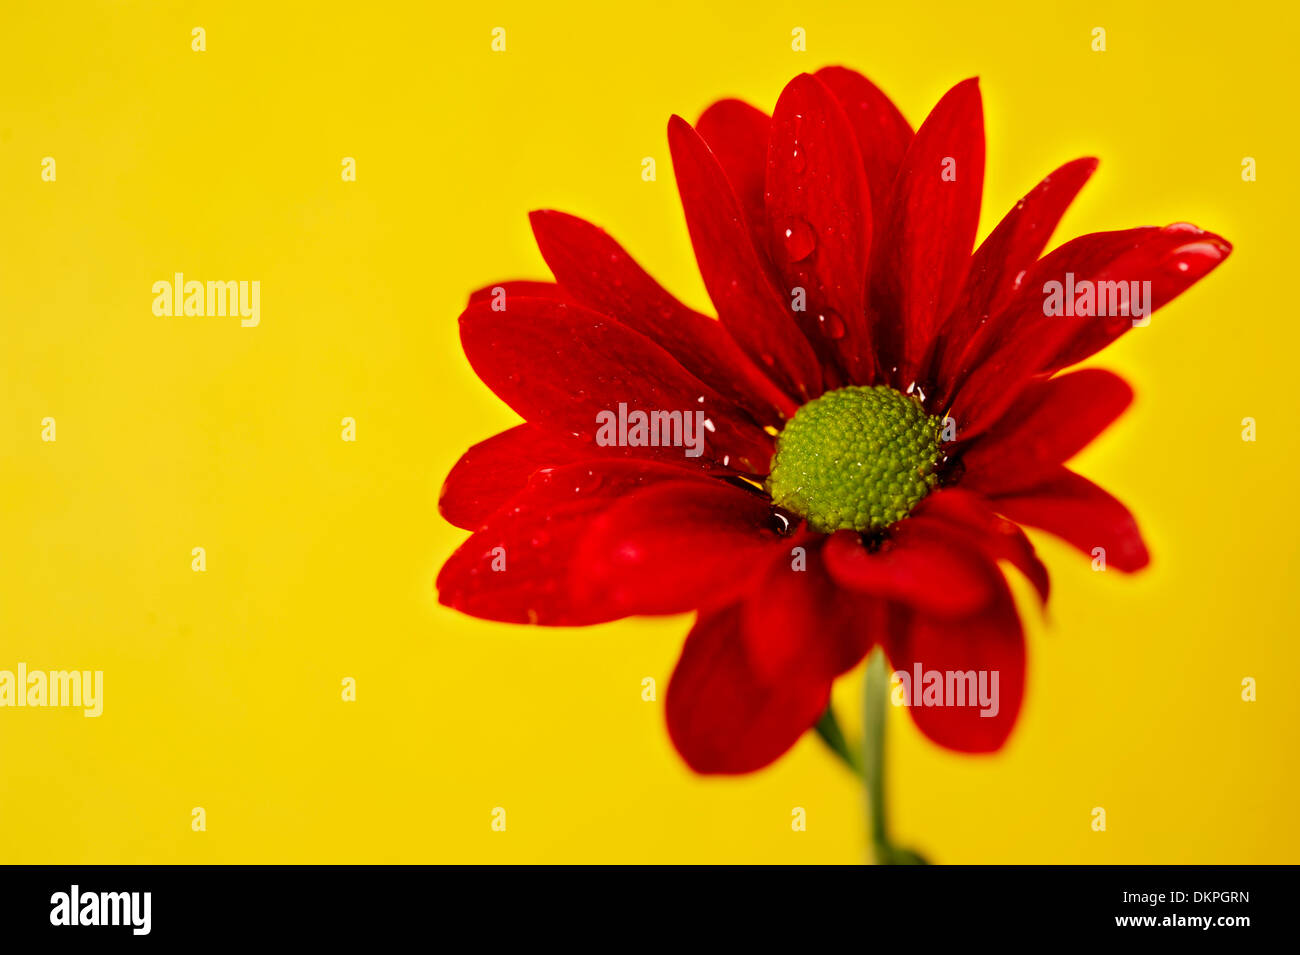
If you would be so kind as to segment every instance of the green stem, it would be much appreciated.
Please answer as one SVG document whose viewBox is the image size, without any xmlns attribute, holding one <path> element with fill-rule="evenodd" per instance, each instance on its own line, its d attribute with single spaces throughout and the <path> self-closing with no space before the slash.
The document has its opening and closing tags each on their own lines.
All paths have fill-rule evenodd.
<svg viewBox="0 0 1300 955">
<path fill-rule="evenodd" d="M 867 664 L 864 682 L 864 733 L 863 752 L 864 776 L 869 824 L 869 833 L 874 859 L 877 864 L 887 864 L 892 856 L 892 849 L 888 837 L 884 782 L 884 768 L 886 701 L 888 686 L 887 668 L 883 651 L 878 647 L 872 651 Z"/>
<path fill-rule="evenodd" d="M 877 647 L 869 657 L 864 680 L 864 740 L 860 750 L 849 744 L 832 708 L 828 706 L 815 728 L 819 736 L 832 752 L 864 782 L 867 808 L 871 859 L 875 864 L 926 864 L 924 859 L 913 851 L 893 845 L 888 836 L 884 778 L 886 703 L 889 690 L 888 666 L 883 651 Z"/>
<path fill-rule="evenodd" d="M 815 728 L 822 740 L 846 765 L 853 772 L 861 778 L 864 774 L 861 757 L 857 750 L 849 745 L 832 708 L 829 705 Z"/>
<path fill-rule="evenodd" d="M 894 845 L 889 838 L 884 776 L 886 707 L 889 690 L 889 672 L 884 652 L 878 645 L 869 656 L 864 681 L 864 734 L 862 763 L 865 768 L 863 775 L 865 785 L 869 823 L 869 835 L 874 863 L 882 865 L 926 864 L 926 860 L 914 851 Z"/>
</svg>

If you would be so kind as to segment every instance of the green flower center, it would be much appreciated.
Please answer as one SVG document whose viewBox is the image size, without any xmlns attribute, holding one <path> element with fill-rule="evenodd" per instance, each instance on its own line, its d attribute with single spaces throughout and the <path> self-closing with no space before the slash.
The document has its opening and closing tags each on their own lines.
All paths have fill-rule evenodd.
<svg viewBox="0 0 1300 955">
<path fill-rule="evenodd" d="M 944 457 L 941 444 L 942 419 L 926 413 L 919 400 L 884 386 L 852 386 L 830 391 L 802 406 L 779 434 L 767 484 L 773 503 L 806 519 L 812 529 L 825 534 L 844 528 L 864 532 L 881 530 L 904 518 L 938 483 L 937 469 Z"/>
</svg>

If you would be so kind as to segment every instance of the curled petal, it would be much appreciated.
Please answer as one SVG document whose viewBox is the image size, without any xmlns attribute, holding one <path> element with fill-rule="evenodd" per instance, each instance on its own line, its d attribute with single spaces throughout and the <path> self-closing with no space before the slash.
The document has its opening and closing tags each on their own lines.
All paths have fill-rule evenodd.
<svg viewBox="0 0 1300 955">
<path fill-rule="evenodd" d="M 941 522 L 914 515 L 894 527 L 890 537 L 875 550 L 867 549 L 859 535 L 849 531 L 836 532 L 825 544 L 826 566 L 832 578 L 841 585 L 857 592 L 898 602 L 939 616 L 958 617 L 976 612 L 992 599 L 1001 580 L 996 564 L 979 549 L 971 546 Z"/>
<path fill-rule="evenodd" d="M 964 752 L 993 752 L 1003 746 L 1014 727 L 1023 698 L 1026 664 L 1023 632 L 1011 595 L 1003 583 L 992 603 L 977 614 L 958 620 L 944 620 L 915 611 L 900 620 L 885 647 L 895 671 L 908 676 L 908 684 L 895 677 L 893 693 L 903 697 L 918 728 L 929 738 L 943 747 Z M 926 672 L 938 672 L 944 691 L 943 705 L 925 705 Z M 922 675 L 921 686 L 915 686 L 918 672 Z"/>
<path fill-rule="evenodd" d="M 1057 467 L 1083 449 L 1121 415 L 1133 400 L 1132 388 L 1116 374 L 1100 369 L 1083 369 L 1029 384 L 999 423 L 974 442 L 962 459 L 965 469 L 962 485 L 991 495 L 1029 487 L 1055 474 Z"/>
<path fill-rule="evenodd" d="M 758 770 L 778 758 L 818 721 L 828 702 L 833 674 L 827 673 L 820 654 L 795 654 L 779 679 L 773 680 L 756 670 L 748 652 L 739 603 L 701 614 L 688 637 L 671 680 L 666 699 L 667 727 L 673 743 L 687 764 L 696 772 L 736 774 Z"/>
<path fill-rule="evenodd" d="M 701 482 L 692 480 L 659 484 L 631 495 L 595 518 L 585 533 L 575 568 L 574 591 L 617 609 L 620 615 L 678 613 L 729 602 L 753 584 L 754 570 L 784 550 L 768 500 L 761 495 L 718 481 Z"/>
<path fill-rule="evenodd" d="M 1049 596 L 1050 585 L 1048 573 L 1025 534 L 1015 523 L 997 515 L 985 499 L 966 490 L 948 487 L 931 494 L 915 509 L 916 516 L 947 523 L 950 533 L 960 537 L 970 546 L 976 547 L 993 560 L 1006 560 L 1022 572 L 1035 588 L 1044 606 Z"/>
<path fill-rule="evenodd" d="M 1134 518 L 1125 506 L 1097 485 L 1063 467 L 1058 467 L 1052 475 L 1031 487 L 992 497 L 992 503 L 998 511 L 1014 521 L 1044 530 L 1064 540 L 1089 556 L 1096 556 L 1095 548 L 1103 548 L 1107 566 L 1128 572 L 1139 570 L 1149 564 L 1149 555 Z"/>
<path fill-rule="evenodd" d="M 883 636 L 884 601 L 841 587 L 828 573 L 822 551 L 825 538 L 808 534 L 786 540 L 744 603 L 742 622 L 750 659 L 755 673 L 769 680 L 779 680 L 788 669 L 802 665 L 795 658 L 807 655 L 818 656 L 822 670 L 832 677 L 852 669 Z"/>
</svg>

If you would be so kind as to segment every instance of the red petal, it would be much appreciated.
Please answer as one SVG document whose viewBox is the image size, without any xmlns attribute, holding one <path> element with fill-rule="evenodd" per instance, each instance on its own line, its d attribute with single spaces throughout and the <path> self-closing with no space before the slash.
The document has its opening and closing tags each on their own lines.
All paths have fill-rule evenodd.
<svg viewBox="0 0 1300 955">
<path fill-rule="evenodd" d="M 512 297 L 527 298 L 549 298 L 564 301 L 567 297 L 558 284 L 553 282 L 526 280 L 508 280 L 483 287 L 471 293 L 467 304 L 497 301 L 499 309 L 507 306 Z"/>
<path fill-rule="evenodd" d="M 841 587 L 827 572 L 821 546 L 828 538 L 803 536 L 789 539 L 777 558 L 770 561 L 765 572 L 743 606 L 742 624 L 752 668 L 765 681 L 777 681 L 790 669 L 799 666 L 796 656 L 817 655 L 821 670 L 830 678 L 854 668 L 877 640 L 883 639 L 885 602 Z"/>
<path fill-rule="evenodd" d="M 828 703 L 832 677 L 824 672 L 817 654 L 795 655 L 790 668 L 774 681 L 757 673 L 748 654 L 742 629 L 740 606 L 734 604 L 716 612 L 702 614 L 687 639 L 667 692 L 666 711 L 669 735 L 684 760 L 695 772 L 740 774 L 757 770 L 777 759 L 817 722 Z"/>
<path fill-rule="evenodd" d="M 765 188 L 765 168 L 771 119 L 763 112 L 740 100 L 724 98 L 707 108 L 696 123 L 696 130 L 717 159 L 742 206 L 756 248 L 762 250 L 766 247 Z"/>
<path fill-rule="evenodd" d="M 691 374 L 659 346 L 615 320 L 580 306 L 541 299 L 517 299 L 507 311 L 495 312 L 485 302 L 472 305 L 460 316 L 461 338 L 467 358 L 480 378 L 506 403 L 527 420 L 592 441 L 598 430 L 597 414 L 616 411 L 625 402 L 628 411 L 703 412 L 714 430 L 704 430 L 703 457 L 752 474 L 766 473 L 771 456 L 771 438 L 743 412 Z M 680 447 L 639 447 L 643 455 L 681 462 L 687 449 Z"/>
<path fill-rule="evenodd" d="M 1016 524 L 997 515 L 988 502 L 979 496 L 957 488 L 943 488 L 929 495 L 915 510 L 915 516 L 948 523 L 950 533 L 960 536 L 967 544 L 983 551 L 992 560 L 1007 560 L 1029 579 L 1045 605 L 1049 595 L 1050 583 L 1047 571 L 1027 537 Z"/>
<path fill-rule="evenodd" d="M 993 505 L 998 511 L 1016 522 L 1043 529 L 1063 539 L 1086 554 L 1095 558 L 1094 549 L 1100 547 L 1105 551 L 1106 566 L 1129 572 L 1146 567 L 1149 556 L 1133 516 L 1124 505 L 1098 486 L 1063 467 L 1059 467 L 1051 477 L 1029 488 L 993 497 Z"/>
<path fill-rule="evenodd" d="M 627 497 L 593 521 L 580 547 L 575 591 L 603 601 L 623 615 L 677 613 L 728 602 L 751 586 L 756 569 L 786 550 L 775 524 L 770 503 L 764 496 L 718 481 L 687 481 L 660 484 Z"/>
<path fill-rule="evenodd" d="M 805 310 L 797 313 L 802 328 L 822 354 L 833 356 L 853 381 L 871 381 L 875 370 L 864 311 L 864 294 L 871 235 L 871 203 L 853 132 L 843 111 L 827 88 L 805 73 L 789 83 L 778 100 L 772 120 L 771 139 L 767 154 L 766 209 L 772 259 L 783 277 L 787 293 L 801 287 L 806 294 Z"/>
<path fill-rule="evenodd" d="M 1095 158 L 1082 158 L 1065 164 L 1046 177 L 1014 206 L 975 252 L 962 295 L 940 338 L 938 369 L 932 377 L 941 390 L 947 387 L 956 374 L 961 353 L 979 327 L 1005 307 L 1041 254 L 1064 213 L 1099 164 Z M 938 396 L 938 405 L 946 405 L 949 391 Z"/>
<path fill-rule="evenodd" d="M 970 683 L 961 676 L 974 672 L 976 697 L 974 705 L 909 705 L 909 710 L 920 731 L 939 745 L 962 752 L 992 752 L 1002 747 L 1014 726 L 1022 702 L 1026 667 L 1024 635 L 1010 594 L 1003 583 L 994 602 L 979 614 L 960 620 L 939 620 L 916 612 L 905 619 L 887 646 L 890 663 L 914 684 L 917 664 L 923 673 L 920 690 L 911 686 L 912 695 L 924 691 L 926 671 L 938 671 L 943 678 L 945 704 L 961 703 L 961 695 L 947 693 L 949 678 L 965 695 Z M 906 685 L 896 679 L 891 680 L 891 697 L 913 702 Z M 987 707 L 980 705 L 978 688 L 980 673 L 984 672 Z"/>
<path fill-rule="evenodd" d="M 1058 466 L 1076 454 L 1105 430 L 1131 403 L 1133 391 L 1121 377 L 1101 369 L 1084 369 L 1030 384 L 997 425 L 981 436 L 963 456 L 965 486 L 991 495 L 1028 487 L 1055 474 Z"/>
<path fill-rule="evenodd" d="M 853 129 L 868 186 L 871 204 L 874 214 L 874 233 L 877 241 L 881 238 L 886 220 L 884 213 L 892 193 L 896 175 L 913 137 L 912 128 L 889 98 L 864 76 L 843 67 L 826 67 L 815 73 L 816 78 L 828 87 L 841 104 Z"/>
<path fill-rule="evenodd" d="M 579 597 L 569 585 L 581 536 L 599 514 L 633 490 L 649 483 L 680 480 L 683 471 L 666 465 L 627 461 L 578 464 L 544 470 L 534 475 L 526 488 L 498 510 L 451 556 L 438 575 L 437 586 L 441 603 L 472 616 L 509 622 L 575 626 L 615 619 L 623 614 L 586 595 Z M 700 478 L 700 486 L 709 487 L 709 479 Z"/>
<path fill-rule="evenodd" d="M 704 282 L 724 326 L 755 362 L 791 395 L 802 399 L 816 396 L 821 390 L 821 372 L 814 352 L 795 324 L 786 299 L 775 284 L 750 235 L 740 205 L 719 163 L 696 132 L 682 119 L 674 115 L 669 124 L 669 139 L 678 186 L 695 253 Z"/>
<path fill-rule="evenodd" d="M 878 354 L 881 366 L 899 366 L 893 382 L 904 389 L 914 380 L 936 332 L 953 307 L 965 281 L 978 224 L 984 165 L 983 118 L 977 79 L 960 82 L 942 98 L 919 129 L 903 161 L 888 208 L 888 225 L 871 263 L 872 307 L 882 316 Z"/>
<path fill-rule="evenodd" d="M 533 424 L 525 423 L 493 436 L 473 446 L 462 455 L 446 478 L 439 498 L 439 510 L 443 517 L 456 526 L 470 530 L 477 530 L 489 516 L 527 486 L 529 480 L 538 470 L 582 462 L 595 466 L 622 458 L 635 458 L 634 449 L 613 447 L 605 448 Z M 702 470 L 696 459 L 683 459 L 680 464 L 685 475 Z M 664 460 L 664 464 L 674 464 L 673 460 Z"/>
<path fill-rule="evenodd" d="M 792 416 L 797 407 L 748 359 L 720 323 L 685 306 L 658 284 L 614 239 L 597 227 L 576 217 L 553 211 L 538 211 L 529 215 L 541 253 L 563 288 L 578 303 L 618 319 L 624 325 L 656 342 L 677 359 L 685 369 L 749 410 L 764 424 L 777 424 L 784 418 Z"/>
<path fill-rule="evenodd" d="M 832 578 L 842 586 L 858 592 L 903 603 L 928 613 L 943 616 L 963 616 L 977 611 L 992 599 L 1001 580 L 997 566 L 983 552 L 964 543 L 960 536 L 952 534 L 942 523 L 913 516 L 895 527 L 886 541 L 875 551 L 868 550 L 858 534 L 848 531 L 837 532 L 827 541 L 824 551 L 827 568 Z"/>
<path fill-rule="evenodd" d="M 987 322 L 969 348 L 956 378 L 964 380 L 951 406 L 961 439 L 968 440 L 998 420 L 1031 379 L 1089 355 L 1132 326 L 1132 318 L 1047 315 L 1047 283 L 1084 282 L 1151 281 L 1151 308 L 1159 308 L 1218 264 L 1231 249 L 1223 239 L 1186 225 L 1159 229 L 1148 227 L 1089 235 L 1070 241 L 1039 261 L 1003 313 Z"/>
<path fill-rule="evenodd" d="M 1215 268 L 1230 254 L 1232 247 L 1224 238 L 1185 223 L 1165 227 L 1135 248 L 1110 262 L 1096 277 L 1097 283 L 1147 281 L 1151 283 L 1149 304 L 1151 313 L 1161 308 Z M 1109 318 L 1076 317 L 1063 319 L 1073 331 L 1059 351 L 1043 368 L 1049 371 L 1069 366 L 1090 356 L 1133 327 L 1134 319 L 1128 316 L 1113 316 Z M 1149 320 L 1149 315 L 1136 321 Z"/>
<path fill-rule="evenodd" d="M 456 526 L 472 530 L 478 528 L 488 516 L 526 486 L 529 478 L 542 466 L 569 463 L 578 454 L 588 457 L 595 456 L 592 447 L 570 436 L 554 433 L 535 425 L 525 423 L 493 436 L 467 450 L 455 464 L 444 483 L 439 500 L 439 510 L 443 517 Z"/>
</svg>

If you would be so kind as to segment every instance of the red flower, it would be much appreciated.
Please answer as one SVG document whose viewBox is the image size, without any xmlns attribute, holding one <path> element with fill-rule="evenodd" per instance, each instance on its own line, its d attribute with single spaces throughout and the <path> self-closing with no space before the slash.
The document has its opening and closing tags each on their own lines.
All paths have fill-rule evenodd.
<svg viewBox="0 0 1300 955">
<path fill-rule="evenodd" d="M 547 625 L 585 625 L 637 614 L 698 613 L 667 693 L 669 735 L 697 772 L 745 773 L 775 760 L 816 722 L 827 706 L 832 682 L 879 643 L 896 669 L 995 671 L 1001 678 L 996 716 L 972 707 L 910 707 L 920 729 L 939 744 L 962 751 L 994 751 L 1006 741 L 1020 708 L 1025 668 L 1023 631 L 998 560 L 1018 567 L 1046 601 L 1049 577 L 1018 524 L 1044 529 L 1089 554 L 1103 547 L 1108 567 L 1135 572 L 1149 560 L 1134 519 L 1117 499 L 1062 464 L 1103 431 L 1131 402 L 1128 384 L 1107 370 L 1062 370 L 1089 357 L 1212 270 L 1232 249 L 1221 237 L 1184 224 L 1089 234 L 1040 256 L 1065 209 L 1097 166 L 1092 158 L 1066 163 L 1030 191 L 974 252 L 985 158 L 981 102 L 974 78 L 949 90 L 915 134 L 888 97 L 855 72 L 835 67 L 793 79 L 769 116 L 735 99 L 715 103 L 693 127 L 673 116 L 667 134 L 694 252 L 720 322 L 678 303 L 600 228 L 560 212 L 535 212 L 531 225 L 556 282 L 509 282 L 475 293 L 459 321 L 465 353 L 480 378 L 527 422 L 472 447 L 450 472 L 439 503 L 448 521 L 474 532 L 442 568 L 437 584 L 442 603 L 480 618 Z M 630 409 L 705 413 L 704 451 L 597 442 L 599 415 Z"/>
</svg>

